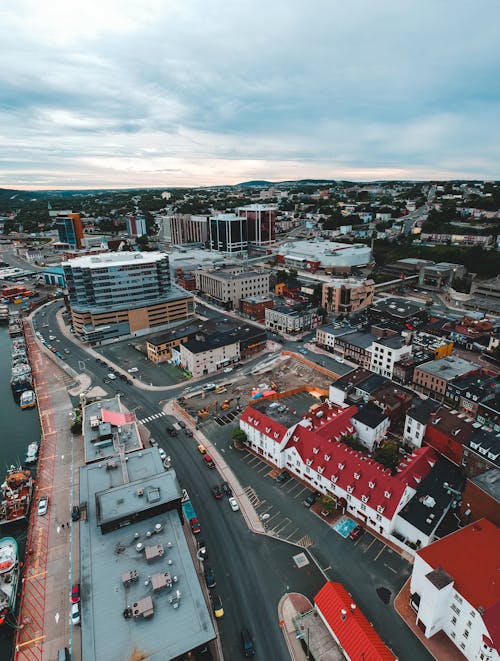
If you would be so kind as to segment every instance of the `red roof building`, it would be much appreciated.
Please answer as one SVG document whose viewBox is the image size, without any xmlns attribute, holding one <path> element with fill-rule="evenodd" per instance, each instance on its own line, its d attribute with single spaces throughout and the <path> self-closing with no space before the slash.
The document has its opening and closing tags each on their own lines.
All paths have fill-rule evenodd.
<svg viewBox="0 0 500 661">
<path fill-rule="evenodd" d="M 394 474 L 365 453 L 353 449 L 342 440 L 356 433 L 351 418 L 359 411 L 357 406 L 342 408 L 327 402 L 300 418 L 289 411 L 281 411 L 276 402 L 263 402 L 246 408 L 240 419 L 240 426 L 246 433 L 250 448 L 278 467 L 287 470 L 316 490 L 334 497 L 345 509 L 382 535 L 389 536 L 393 529 L 396 515 L 414 494 L 419 483 L 429 474 L 436 461 L 435 451 L 428 447 L 419 448 L 402 459 Z"/>
<path fill-rule="evenodd" d="M 330 632 L 342 649 L 347 659 L 370 661 L 395 661 L 396 657 L 384 643 L 374 628 L 359 609 L 351 596 L 341 583 L 327 582 L 314 598 L 315 605 L 321 618 Z"/>
<path fill-rule="evenodd" d="M 468 659 L 495 659 L 500 649 L 500 529 L 486 519 L 481 519 L 417 552 L 411 580 L 411 603 L 417 614 L 417 622 L 428 638 L 440 631 L 444 631 Z"/>
</svg>

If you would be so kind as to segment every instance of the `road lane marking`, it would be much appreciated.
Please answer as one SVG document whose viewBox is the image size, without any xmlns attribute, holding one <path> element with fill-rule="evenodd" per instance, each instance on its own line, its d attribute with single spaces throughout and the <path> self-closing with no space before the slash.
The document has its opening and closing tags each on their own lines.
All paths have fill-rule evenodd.
<svg viewBox="0 0 500 661">
<path fill-rule="evenodd" d="M 397 570 L 394 569 L 385 563 L 384 562 L 384 567 L 385 567 L 391 571 L 396 574 L 398 574 Z"/>
</svg>

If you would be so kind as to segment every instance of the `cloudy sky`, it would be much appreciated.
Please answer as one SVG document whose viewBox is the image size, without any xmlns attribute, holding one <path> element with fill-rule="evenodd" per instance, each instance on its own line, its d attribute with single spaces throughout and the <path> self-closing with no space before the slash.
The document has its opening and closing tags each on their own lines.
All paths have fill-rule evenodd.
<svg viewBox="0 0 500 661">
<path fill-rule="evenodd" d="M 310 177 L 359 179 L 500 178 L 500 0 L 115 0 L 5 0 L 0 3 L 0 186 L 12 188 L 78 188 L 225 184 L 252 179 L 278 180 Z"/>
</svg>

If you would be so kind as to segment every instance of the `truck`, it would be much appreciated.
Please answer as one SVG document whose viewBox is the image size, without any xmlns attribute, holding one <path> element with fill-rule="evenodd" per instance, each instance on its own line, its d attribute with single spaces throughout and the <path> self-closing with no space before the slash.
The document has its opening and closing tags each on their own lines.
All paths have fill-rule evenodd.
<svg viewBox="0 0 500 661">
<path fill-rule="evenodd" d="M 199 524 L 195 510 L 190 500 L 183 500 L 182 505 L 185 517 L 188 520 L 193 534 L 199 534 L 201 530 L 200 524 Z"/>
</svg>

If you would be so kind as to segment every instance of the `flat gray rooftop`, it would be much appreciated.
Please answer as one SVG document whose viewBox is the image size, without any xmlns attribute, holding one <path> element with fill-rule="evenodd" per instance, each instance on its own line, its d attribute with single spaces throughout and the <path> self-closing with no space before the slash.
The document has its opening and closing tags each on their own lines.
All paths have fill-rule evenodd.
<svg viewBox="0 0 500 661">
<path fill-rule="evenodd" d="M 115 454 L 116 450 L 113 446 L 112 439 L 100 439 L 98 435 L 106 429 L 102 426 L 91 427 L 91 419 L 100 418 L 102 409 L 117 413 L 127 413 L 127 410 L 122 406 L 118 397 L 108 399 L 99 401 L 88 404 L 84 407 L 83 426 L 82 430 L 84 439 L 85 463 L 89 463 L 102 460 L 111 457 Z M 115 431 L 120 442 L 124 447 L 125 454 L 141 449 L 143 446 L 136 422 L 132 422 L 118 427 L 112 426 L 110 431 Z"/>
<path fill-rule="evenodd" d="M 417 369 L 421 370 L 428 374 L 434 375 L 446 380 L 449 380 L 458 376 L 461 376 L 470 372 L 480 369 L 479 365 L 463 359 L 457 356 L 451 356 L 436 360 L 435 360 L 419 365 Z"/>
<path fill-rule="evenodd" d="M 178 512 L 174 509 L 104 534 L 97 525 L 95 493 L 101 490 L 112 473 L 111 493 L 120 481 L 121 470 L 106 470 L 105 465 L 91 464 L 80 469 L 80 501 L 87 501 L 87 520 L 82 520 L 80 524 L 82 620 L 82 661 L 121 661 L 134 658 L 152 661 L 167 661 L 215 638 L 215 632 L 188 547 Z M 130 475 L 135 477 L 157 465 L 158 450 L 154 448 L 137 454 L 134 461 L 129 456 Z M 149 597 L 153 600 L 146 607 L 152 604 L 153 612 L 150 617 L 125 617 L 124 612 L 141 606 L 141 600 Z M 146 560 L 147 551 L 136 550 L 139 543 L 146 547 L 162 546 L 164 552 L 151 562 Z M 175 472 L 169 471 L 171 481 L 175 479 Z M 135 492 L 137 485 L 129 485 Z M 154 585 L 163 589 L 152 590 Z M 131 581 L 123 580 L 127 574 Z"/>
</svg>

